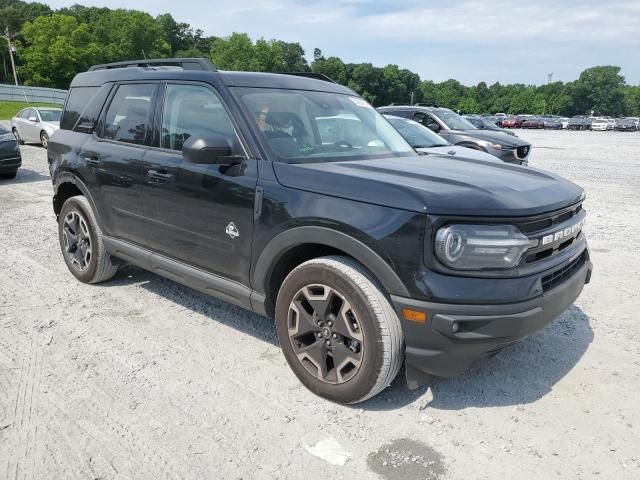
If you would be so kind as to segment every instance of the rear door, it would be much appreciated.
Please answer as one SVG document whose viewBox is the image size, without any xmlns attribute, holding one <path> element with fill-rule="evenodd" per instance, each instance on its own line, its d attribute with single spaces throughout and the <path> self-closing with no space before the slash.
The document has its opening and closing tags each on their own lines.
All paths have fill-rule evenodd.
<svg viewBox="0 0 640 480">
<path fill-rule="evenodd" d="M 19 134 L 22 140 L 29 142 L 38 141 L 38 136 L 36 132 L 37 128 L 36 124 L 37 122 L 37 115 L 35 110 L 31 108 L 24 110 L 19 120 L 20 121 L 20 125 L 18 129 Z"/>
<path fill-rule="evenodd" d="M 144 242 L 143 232 L 145 225 L 143 209 L 141 201 L 142 163 L 150 142 L 150 128 L 158 84 L 150 83 L 124 83 L 115 86 L 102 113 L 94 134 L 82 146 L 78 154 L 80 162 L 84 164 L 90 172 L 92 189 L 100 206 L 105 233 L 139 244 Z"/>
<path fill-rule="evenodd" d="M 143 193 L 145 216 L 148 222 L 145 232 L 145 243 L 157 252 L 182 262 L 248 285 L 253 227 L 254 198 L 257 179 L 257 160 L 248 158 L 234 121 L 218 92 L 210 86 L 197 83 L 168 83 L 164 87 L 157 114 L 158 129 L 153 148 L 145 155 L 143 169 L 144 182 Z M 183 143 L 191 136 L 205 138 L 213 133 L 226 137 L 234 155 L 243 156 L 242 164 L 230 166 L 212 164 L 193 164 L 184 159 L 181 152 Z"/>
</svg>

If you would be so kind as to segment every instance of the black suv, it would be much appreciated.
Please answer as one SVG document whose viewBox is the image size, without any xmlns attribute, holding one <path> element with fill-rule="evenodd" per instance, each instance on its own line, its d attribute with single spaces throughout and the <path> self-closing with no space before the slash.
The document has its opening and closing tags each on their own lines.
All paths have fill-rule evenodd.
<svg viewBox="0 0 640 480">
<path fill-rule="evenodd" d="M 282 74 L 219 72 L 205 61 L 165 60 L 93 67 L 73 79 L 59 131 L 50 138 L 48 156 L 54 187 L 53 207 L 57 217 L 62 255 L 72 274 L 81 281 L 95 284 L 112 278 L 121 262 L 131 263 L 276 320 L 276 331 L 287 361 L 300 380 L 314 392 L 336 402 L 355 403 L 375 395 L 391 383 L 405 360 L 409 386 L 419 385 L 433 375 L 454 376 L 545 325 L 571 305 L 589 280 L 592 268 L 582 227 L 584 190 L 569 181 L 543 171 L 501 163 L 467 159 L 443 162 L 438 156 L 419 156 L 378 112 L 351 90 L 324 79 Z"/>
<path fill-rule="evenodd" d="M 429 128 L 453 144 L 483 151 L 495 156 L 505 162 L 520 165 L 527 165 L 529 155 L 531 151 L 531 144 L 521 138 L 498 131 L 480 129 L 461 116 L 449 109 L 416 105 L 410 106 L 393 105 L 377 108 L 381 113 L 408 118 L 420 123 Z"/>
</svg>

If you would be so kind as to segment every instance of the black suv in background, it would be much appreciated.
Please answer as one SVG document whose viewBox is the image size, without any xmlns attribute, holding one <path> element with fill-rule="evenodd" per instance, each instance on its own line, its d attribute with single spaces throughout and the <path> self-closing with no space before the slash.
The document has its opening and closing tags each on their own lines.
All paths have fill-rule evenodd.
<svg viewBox="0 0 640 480">
<path fill-rule="evenodd" d="M 468 159 L 443 161 L 439 156 L 419 156 L 381 115 L 353 91 L 321 77 L 218 71 L 204 60 L 170 59 L 98 66 L 76 76 L 71 85 L 59 131 L 50 138 L 48 157 L 54 188 L 53 204 L 63 258 L 72 274 L 81 282 L 96 283 L 109 280 L 124 261 L 275 319 L 278 337 L 287 361 L 302 383 L 315 393 L 337 402 L 354 403 L 367 399 L 388 386 L 406 360 L 408 381 L 412 387 L 435 375 L 454 376 L 550 322 L 573 303 L 590 277 L 592 267 L 582 225 L 585 217 L 583 189 L 551 173 L 502 163 Z"/>
<path fill-rule="evenodd" d="M 407 118 L 423 124 L 453 144 L 487 152 L 508 163 L 520 165 L 527 165 L 531 148 L 531 144 L 520 138 L 503 133 L 479 129 L 471 123 L 450 109 L 424 106 L 400 106 L 395 105 L 377 108 L 382 113 Z"/>
</svg>

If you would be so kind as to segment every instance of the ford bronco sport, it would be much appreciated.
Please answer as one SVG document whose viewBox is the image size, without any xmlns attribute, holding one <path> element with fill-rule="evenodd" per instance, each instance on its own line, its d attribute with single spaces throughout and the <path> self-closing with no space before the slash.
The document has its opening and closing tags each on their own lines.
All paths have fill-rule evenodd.
<svg viewBox="0 0 640 480">
<path fill-rule="evenodd" d="M 419 156 L 376 110 L 351 90 L 318 76 L 218 71 L 204 59 L 171 59 L 96 66 L 74 78 L 66 101 L 60 129 L 50 139 L 48 157 L 54 187 L 53 208 L 58 220 L 62 256 L 72 274 L 81 282 L 96 283 L 109 280 L 124 261 L 274 319 L 285 358 L 300 381 L 315 393 L 336 402 L 355 403 L 374 396 L 391 383 L 404 362 L 410 387 L 426 382 L 430 375 L 451 376 L 461 374 L 479 362 L 547 324 L 572 304 L 590 278 L 592 268 L 582 227 L 585 216 L 583 189 L 553 174 L 505 163 L 466 159 L 443 162 L 439 157 Z"/>
</svg>

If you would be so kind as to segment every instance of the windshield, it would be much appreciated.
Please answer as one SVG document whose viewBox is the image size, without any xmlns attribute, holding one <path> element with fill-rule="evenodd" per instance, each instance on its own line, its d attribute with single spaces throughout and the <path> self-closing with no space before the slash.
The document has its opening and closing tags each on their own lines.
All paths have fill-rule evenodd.
<svg viewBox="0 0 640 480">
<path fill-rule="evenodd" d="M 40 116 L 43 122 L 59 122 L 61 118 L 62 112 L 61 110 L 39 110 Z"/>
<path fill-rule="evenodd" d="M 414 148 L 426 148 L 444 146 L 448 146 L 449 143 L 428 128 L 412 120 L 397 118 L 387 118 L 391 125 L 396 128 L 407 142 Z"/>
<path fill-rule="evenodd" d="M 253 125 L 274 160 L 292 163 L 357 160 L 416 155 L 412 148 L 392 126 L 370 105 L 360 97 L 323 92 L 258 88 L 233 88 L 248 114 L 254 119 Z"/>
<path fill-rule="evenodd" d="M 435 109 L 431 111 L 450 129 L 455 130 L 463 130 L 476 129 L 476 127 L 468 121 L 463 118 L 459 115 L 452 111 L 447 109 Z"/>
</svg>

